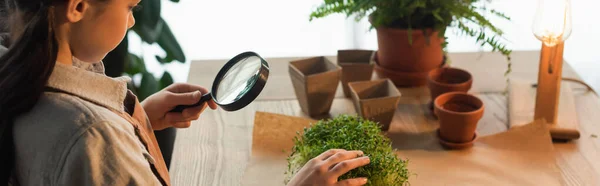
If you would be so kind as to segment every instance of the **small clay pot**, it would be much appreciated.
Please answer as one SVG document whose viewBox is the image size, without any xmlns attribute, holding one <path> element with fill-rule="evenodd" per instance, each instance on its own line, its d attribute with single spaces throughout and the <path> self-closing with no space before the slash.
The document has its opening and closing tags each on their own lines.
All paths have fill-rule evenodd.
<svg viewBox="0 0 600 186">
<path fill-rule="evenodd" d="M 338 50 L 337 61 L 338 59 L 338 64 L 342 69 L 342 76 L 341 78 L 344 95 L 347 97 L 351 97 L 351 93 L 349 90 L 348 83 L 350 82 L 371 80 L 373 72 L 374 62 L 374 57 L 373 59 L 374 51 L 372 50 Z"/>
<path fill-rule="evenodd" d="M 354 82 L 348 84 L 349 86 L 357 113 L 362 117 L 369 120 L 374 121 L 379 123 L 382 131 L 387 131 L 389 128 L 400 100 L 401 94 L 390 79 L 381 79 L 379 80 Z"/>
<path fill-rule="evenodd" d="M 335 96 L 341 75 L 341 68 L 323 56 L 293 61 L 289 65 L 289 73 L 302 111 L 312 117 L 316 117 L 328 114 Z"/>
<path fill-rule="evenodd" d="M 439 132 L 439 138 L 443 145 L 450 143 L 458 145 L 472 143 L 475 139 L 475 133 L 478 122 L 482 117 L 484 112 L 484 103 L 478 98 L 469 94 L 461 92 L 450 92 L 438 96 L 434 102 L 435 107 L 434 111 L 438 117 L 440 125 Z"/>
<path fill-rule="evenodd" d="M 397 29 L 393 28 L 377 27 L 378 51 L 379 64 L 383 68 L 399 72 L 429 72 L 429 71 L 439 67 L 442 63 L 444 55 L 442 47 L 443 39 L 438 36 L 438 32 L 430 29 L 424 31 L 421 29 L 414 29 L 410 32 L 406 29 Z M 409 40 L 409 32 L 412 38 L 412 45 Z"/>
<path fill-rule="evenodd" d="M 450 92 L 462 92 L 466 93 L 471 89 L 473 81 L 472 75 L 468 72 L 464 70 L 456 68 L 445 67 L 430 71 L 428 74 L 427 82 L 431 97 L 430 109 L 433 110 L 433 102 L 439 95 Z"/>
</svg>

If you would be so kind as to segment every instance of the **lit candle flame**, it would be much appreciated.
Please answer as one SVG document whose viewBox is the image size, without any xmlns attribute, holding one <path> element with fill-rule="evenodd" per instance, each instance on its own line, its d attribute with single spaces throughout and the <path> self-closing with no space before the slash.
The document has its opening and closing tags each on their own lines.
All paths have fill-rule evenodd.
<svg viewBox="0 0 600 186">
<path fill-rule="evenodd" d="M 566 40 L 570 36 L 572 28 L 570 0 L 539 0 L 538 8 L 536 12 L 536 15 L 533 26 L 533 31 L 534 35 L 546 45 L 553 46 Z"/>
</svg>

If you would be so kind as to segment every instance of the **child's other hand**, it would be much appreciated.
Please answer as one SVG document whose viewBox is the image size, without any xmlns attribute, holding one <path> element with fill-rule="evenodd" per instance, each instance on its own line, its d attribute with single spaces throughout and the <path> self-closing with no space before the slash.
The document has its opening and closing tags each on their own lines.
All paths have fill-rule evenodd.
<svg viewBox="0 0 600 186">
<path fill-rule="evenodd" d="M 369 157 L 366 157 L 362 151 L 348 151 L 341 149 L 331 149 L 308 161 L 296 174 L 288 184 L 288 186 L 361 186 L 367 184 L 367 178 L 354 178 L 343 180 L 338 180 L 339 177 L 353 169 L 364 166 L 370 163 Z"/>
<path fill-rule="evenodd" d="M 192 120 L 197 120 L 208 104 L 211 109 L 215 110 L 217 106 L 212 99 L 206 103 L 199 106 L 185 109 L 182 113 L 176 112 L 169 112 L 179 105 L 192 105 L 198 102 L 203 94 L 208 93 L 208 90 L 202 87 L 190 84 L 180 83 L 176 83 L 156 93 L 144 100 L 141 104 L 147 114 L 152 126 L 154 130 L 162 130 L 170 127 L 183 128 L 189 128 Z"/>
</svg>

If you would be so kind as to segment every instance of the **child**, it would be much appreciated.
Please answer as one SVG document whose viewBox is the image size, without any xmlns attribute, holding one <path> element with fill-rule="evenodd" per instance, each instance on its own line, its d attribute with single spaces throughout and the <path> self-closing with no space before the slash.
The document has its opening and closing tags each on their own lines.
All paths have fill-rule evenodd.
<svg viewBox="0 0 600 186">
<path fill-rule="evenodd" d="M 1 50 L 0 65 L 0 170 L 0 184 L 25 185 L 170 185 L 169 174 L 152 131 L 171 127 L 188 128 L 193 120 L 197 120 L 203 110 L 208 106 L 212 109 L 218 108 L 214 101 L 179 113 L 168 112 L 176 106 L 196 103 L 207 90 L 201 87 L 189 84 L 174 84 L 151 96 L 141 103 L 127 88 L 128 77 L 110 78 L 104 75 L 104 67 L 100 61 L 120 43 L 128 29 L 135 25 L 132 11 L 140 0 L 1 0 L 8 16 L 1 17 L 7 22 L 11 40 L 2 42 L 8 44 L 8 50 Z M 338 177 L 353 169 L 370 163 L 368 157 L 362 157 L 361 151 L 330 150 L 310 161 L 288 185 L 366 185 L 366 177 L 338 181 Z"/>
</svg>

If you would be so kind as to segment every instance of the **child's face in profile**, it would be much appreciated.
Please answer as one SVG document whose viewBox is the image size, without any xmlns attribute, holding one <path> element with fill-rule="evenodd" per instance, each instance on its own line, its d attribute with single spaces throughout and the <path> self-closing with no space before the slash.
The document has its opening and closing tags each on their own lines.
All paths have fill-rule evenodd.
<svg viewBox="0 0 600 186">
<path fill-rule="evenodd" d="M 72 24 L 69 35 L 71 51 L 74 57 L 87 62 L 99 62 L 123 40 L 128 29 L 132 27 L 135 23 L 132 10 L 141 0 L 83 0 L 87 5 L 87 10 L 83 11 L 82 19 Z"/>
</svg>

